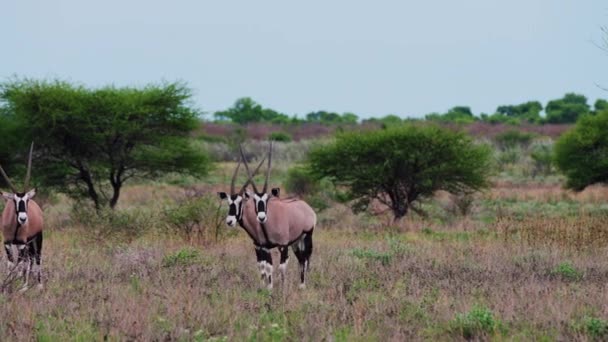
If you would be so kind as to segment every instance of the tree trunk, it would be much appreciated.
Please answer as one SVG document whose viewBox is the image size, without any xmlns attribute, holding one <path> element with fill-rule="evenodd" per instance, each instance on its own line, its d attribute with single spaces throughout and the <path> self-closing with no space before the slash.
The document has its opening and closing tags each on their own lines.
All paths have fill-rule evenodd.
<svg viewBox="0 0 608 342">
<path fill-rule="evenodd" d="M 121 183 L 117 183 L 116 185 L 114 184 L 112 184 L 113 188 L 113 195 L 110 201 L 110 208 L 113 209 L 114 209 L 118 201 L 120 194 L 121 187 Z"/>
<path fill-rule="evenodd" d="M 409 208 L 409 204 L 405 201 L 399 201 L 394 203 L 393 204 L 392 209 L 394 216 L 394 222 L 397 222 L 401 220 L 407 213 Z"/>
<path fill-rule="evenodd" d="M 83 180 L 87 187 L 87 191 L 90 198 L 94 203 L 95 208 L 98 212 L 100 208 L 100 206 L 99 197 L 95 189 L 91 176 L 89 172 L 85 167 L 81 165 L 79 166 L 80 176 L 81 180 Z"/>
</svg>

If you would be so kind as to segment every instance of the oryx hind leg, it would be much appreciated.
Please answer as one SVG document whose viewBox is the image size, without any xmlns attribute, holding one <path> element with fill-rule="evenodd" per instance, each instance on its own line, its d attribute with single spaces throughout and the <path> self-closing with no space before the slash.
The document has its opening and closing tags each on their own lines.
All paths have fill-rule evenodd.
<svg viewBox="0 0 608 342">
<path fill-rule="evenodd" d="M 38 283 L 38 287 L 42 288 L 41 260 L 42 250 L 43 237 L 42 232 L 39 232 L 30 239 L 29 245 L 30 263 L 32 266 L 33 275 L 34 275 Z"/>
<path fill-rule="evenodd" d="M 288 262 L 289 258 L 289 251 L 287 246 L 281 246 L 280 248 L 279 246 L 280 256 L 280 263 L 279 268 L 281 275 L 282 284 L 283 288 L 285 286 L 287 267 Z"/>
<path fill-rule="evenodd" d="M 312 230 L 309 232 L 303 233 L 301 237 L 291 246 L 298 260 L 300 268 L 300 288 L 305 288 L 305 275 L 309 268 L 310 262 L 310 257 L 312 253 L 313 247 L 312 234 Z"/>
<path fill-rule="evenodd" d="M 267 289 L 271 290 L 273 287 L 273 266 L 272 255 L 269 249 L 264 249 L 265 253 L 265 267 L 266 271 Z"/>
</svg>

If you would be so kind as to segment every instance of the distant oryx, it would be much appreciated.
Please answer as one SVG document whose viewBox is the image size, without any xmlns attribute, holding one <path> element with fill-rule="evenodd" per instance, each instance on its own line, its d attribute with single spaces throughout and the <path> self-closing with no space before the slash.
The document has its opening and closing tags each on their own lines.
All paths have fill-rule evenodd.
<svg viewBox="0 0 608 342">
<path fill-rule="evenodd" d="M 305 288 L 305 274 L 309 267 L 309 263 L 313 248 L 312 234 L 316 225 L 316 215 L 313 209 L 305 202 L 296 198 L 284 199 L 279 199 L 279 188 L 272 188 L 271 194 L 267 194 L 268 182 L 271 168 L 272 146 L 272 141 L 269 148 L 267 171 L 264 186 L 261 192 L 256 188 L 253 178 L 255 174 L 250 173 L 246 160 L 242 157 L 254 192 L 253 196 L 254 202 L 255 216 L 262 229 L 266 244 L 261 245 L 262 251 L 268 255 L 270 266 L 269 278 L 272 272 L 272 261 L 268 249 L 278 246 L 280 253 L 280 263 L 279 267 L 284 282 L 288 258 L 288 246 L 291 246 L 300 264 L 300 287 Z M 269 279 L 269 287 L 272 287 L 272 278 Z M 247 192 L 246 197 L 250 196 Z"/>
<path fill-rule="evenodd" d="M 38 281 L 38 286 L 42 288 L 41 273 L 41 254 L 43 239 L 43 218 L 42 211 L 38 204 L 31 199 L 36 195 L 36 189 L 29 189 L 29 183 L 31 172 L 33 146 L 32 142 L 30 149 L 27 170 L 24 185 L 24 192 L 18 192 L 11 182 L 2 167 L 0 165 L 0 172 L 8 185 L 11 189 L 12 193 L 2 192 L 2 196 L 6 201 L 4 210 L 2 216 L 1 224 L 4 241 L 5 250 L 7 255 L 8 261 L 9 272 L 13 271 L 15 263 L 12 247 L 14 244 L 18 249 L 17 265 L 24 265 L 23 275 L 24 281 L 22 290 L 26 290 L 28 286 L 28 282 L 30 273 L 33 269 Z"/>
</svg>

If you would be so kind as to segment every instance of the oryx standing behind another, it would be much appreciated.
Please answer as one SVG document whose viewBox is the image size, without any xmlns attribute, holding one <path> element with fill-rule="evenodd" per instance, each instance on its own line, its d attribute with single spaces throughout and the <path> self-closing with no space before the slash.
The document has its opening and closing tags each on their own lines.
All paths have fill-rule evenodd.
<svg viewBox="0 0 608 342">
<path fill-rule="evenodd" d="M 27 290 L 30 272 L 33 270 L 37 278 L 39 287 L 42 287 L 41 270 L 41 254 L 43 238 L 43 218 L 42 211 L 38 204 L 32 200 L 36 193 L 36 189 L 29 189 L 29 183 L 31 172 L 33 146 L 32 142 L 30 149 L 28 161 L 27 171 L 24 183 L 24 192 L 18 192 L 11 182 L 2 167 L 0 165 L 0 172 L 13 193 L 2 192 L 2 196 L 6 201 L 4 210 L 2 214 L 1 226 L 4 240 L 4 245 L 8 261 L 9 272 L 13 271 L 15 264 L 12 245 L 16 246 L 18 251 L 17 265 L 24 265 L 23 275 L 24 281 L 22 290 Z"/>
<path fill-rule="evenodd" d="M 308 270 L 313 247 L 312 235 L 316 224 L 316 215 L 314 211 L 305 201 L 293 198 L 284 200 L 279 198 L 279 188 L 272 188 L 271 193 L 267 193 L 269 176 L 271 168 L 272 143 L 270 141 L 267 171 L 264 186 L 261 192 L 257 189 L 253 180 L 253 176 L 250 172 L 247 164 L 243 157 L 244 163 L 254 190 L 253 196 L 256 219 L 260 223 L 266 242 L 265 248 L 278 247 L 280 252 L 280 263 L 279 268 L 284 282 L 289 255 L 287 246 L 291 246 L 299 262 L 300 270 L 300 287 L 305 288 L 305 275 Z"/>
<path fill-rule="evenodd" d="M 252 240 L 254 244 L 259 270 L 261 274 L 262 281 L 269 289 L 272 288 L 272 259 L 261 225 L 257 220 L 254 205 L 245 194 L 246 187 L 251 182 L 251 176 L 238 192 L 235 191 L 235 181 L 242 161 L 240 159 L 231 180 L 230 194 L 223 192 L 218 192 L 219 197 L 223 200 L 227 200 L 229 207 L 228 214 L 226 220 L 227 225 L 234 228 L 237 224 L 243 228 Z M 265 161 L 265 157 L 259 164 L 254 172 L 254 176 Z"/>
</svg>

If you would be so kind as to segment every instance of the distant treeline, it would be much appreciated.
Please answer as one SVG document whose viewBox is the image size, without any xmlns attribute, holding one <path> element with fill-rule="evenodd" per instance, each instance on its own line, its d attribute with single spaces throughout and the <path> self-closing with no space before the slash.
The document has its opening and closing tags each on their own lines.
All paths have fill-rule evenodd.
<svg viewBox="0 0 608 342">
<path fill-rule="evenodd" d="M 499 106 L 493 114 L 482 113 L 476 116 L 468 106 L 456 106 L 443 113 L 432 113 L 425 115 L 424 120 L 448 123 L 464 123 L 483 122 L 495 124 L 502 123 L 519 125 L 523 123 L 536 124 L 560 124 L 575 123 L 579 117 L 586 115 L 593 115 L 608 108 L 608 101 L 600 98 L 595 102 L 593 108 L 588 104 L 587 98 L 583 95 L 572 93 L 567 93 L 561 98 L 549 101 L 545 107 L 538 101 L 530 101 L 520 104 Z M 237 100 L 234 105 L 226 110 L 213 113 L 215 122 L 230 122 L 238 124 L 261 123 L 297 124 L 303 123 L 340 124 L 355 124 L 359 122 L 359 116 L 349 112 L 343 114 L 321 110 L 309 113 L 302 118 L 285 114 L 269 108 L 265 108 L 250 98 L 246 97 Z M 383 117 L 362 120 L 362 123 L 375 122 L 389 125 L 396 124 L 406 121 L 420 120 L 422 119 L 402 118 L 392 113 Z M 540 114 L 544 111 L 545 116 Z"/>
</svg>

